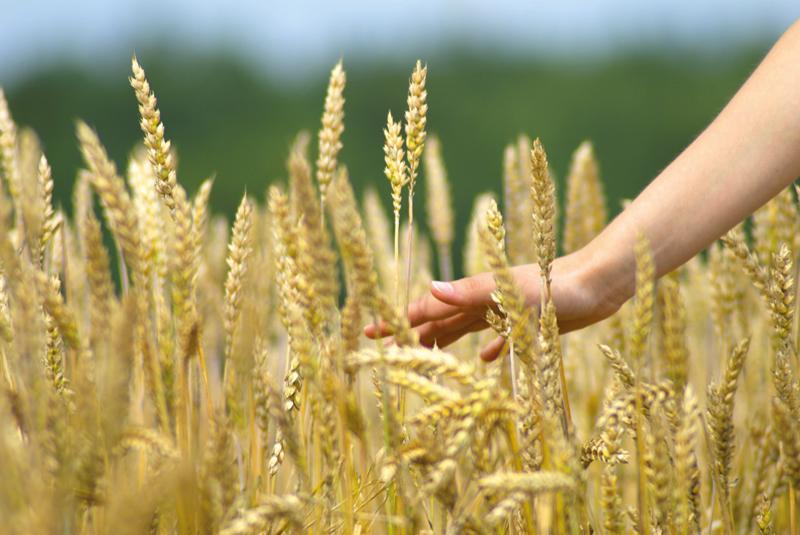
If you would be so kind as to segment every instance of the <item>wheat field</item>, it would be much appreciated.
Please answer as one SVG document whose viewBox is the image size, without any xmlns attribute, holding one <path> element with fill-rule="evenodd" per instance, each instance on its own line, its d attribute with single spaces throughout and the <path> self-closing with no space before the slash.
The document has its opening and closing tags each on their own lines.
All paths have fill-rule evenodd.
<svg viewBox="0 0 800 535">
<path fill-rule="evenodd" d="M 427 131 L 427 67 L 418 62 L 411 74 L 406 109 L 400 121 L 388 115 L 384 138 L 365 150 L 384 150 L 386 182 L 375 183 L 358 203 L 341 160 L 346 75 L 341 62 L 331 72 L 318 137 L 300 132 L 287 155 L 287 183 L 268 185 L 263 201 L 245 194 L 231 224 L 208 210 L 214 182 L 207 179 L 191 197 L 178 180 L 177 161 L 144 70 L 134 57 L 130 81 L 141 118 L 142 144 L 133 148 L 123 173 L 110 160 L 96 131 L 79 121 L 76 133 L 85 164 L 75 183 L 70 214 L 53 208 L 53 175 L 34 133 L 15 124 L 0 90 L 0 373 L 0 519 L 3 533 L 224 533 L 437 533 L 797 533 L 796 488 L 800 480 L 800 409 L 795 302 L 800 219 L 794 190 L 786 190 L 701 256 L 656 282 L 649 245 L 643 237 L 636 246 L 636 296 L 609 320 L 560 337 L 552 299 L 528 308 L 508 266 L 537 261 L 544 295 L 549 296 L 550 266 L 557 253 L 574 251 L 592 239 L 608 222 L 598 164 L 590 142 L 576 148 L 562 195 L 556 192 L 543 143 L 520 136 L 504 153 L 502 206 L 490 193 L 476 199 L 463 255 L 451 250 L 456 233 L 442 143 Z M 427 291 L 433 275 L 448 281 L 460 260 L 467 275 L 492 270 L 497 287 L 486 319 L 492 329 L 470 334 L 443 350 L 422 347 L 406 318 L 407 303 Z M 507 339 L 504 357 L 483 364 L 477 352 L 499 333 Z M 365 324 L 388 324 L 393 343 L 376 342 L 362 336 Z"/>
</svg>

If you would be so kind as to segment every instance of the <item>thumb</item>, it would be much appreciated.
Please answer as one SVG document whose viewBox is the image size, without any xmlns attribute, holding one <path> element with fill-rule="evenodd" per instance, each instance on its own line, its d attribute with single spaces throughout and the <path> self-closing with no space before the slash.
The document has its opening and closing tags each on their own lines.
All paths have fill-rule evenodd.
<svg viewBox="0 0 800 535">
<path fill-rule="evenodd" d="M 492 303 L 491 294 L 495 289 L 495 285 L 493 277 L 490 273 L 483 273 L 478 275 L 465 278 L 452 282 L 433 281 L 431 285 L 431 292 L 435 298 L 444 303 L 460 307 L 483 307 L 488 306 Z"/>
</svg>

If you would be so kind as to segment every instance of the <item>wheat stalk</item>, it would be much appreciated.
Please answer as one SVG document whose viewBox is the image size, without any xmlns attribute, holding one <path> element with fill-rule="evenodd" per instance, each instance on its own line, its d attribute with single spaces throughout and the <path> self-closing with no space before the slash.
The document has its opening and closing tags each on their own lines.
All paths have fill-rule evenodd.
<svg viewBox="0 0 800 535">
<path fill-rule="evenodd" d="M 558 302 L 549 293 L 556 248 L 556 204 L 552 172 L 541 143 L 522 136 L 504 152 L 504 218 L 490 194 L 478 197 L 466 235 L 464 273 L 492 272 L 495 286 L 490 305 L 437 316 L 436 334 L 492 327 L 487 333 L 469 332 L 445 350 L 421 348 L 402 306 L 402 281 L 392 260 L 392 230 L 375 193 L 366 194 L 363 215 L 340 157 L 344 71 L 335 66 L 323 119 L 315 181 L 308 155 L 309 135 L 301 132 L 288 150 L 286 187 L 272 184 L 263 206 L 255 195 L 244 196 L 232 224 L 211 212 L 212 179 L 204 181 L 191 198 L 177 180 L 175 161 L 150 84 L 134 59 L 133 82 L 146 143 L 131 152 L 124 181 L 93 130 L 79 121 L 76 131 L 87 168 L 79 173 L 69 208 L 53 208 L 59 170 L 51 168 L 34 133 L 14 124 L 2 93 L 0 107 L 0 270 L 0 514 L 7 532 L 219 533 L 286 532 L 329 533 L 608 533 L 796 532 L 796 489 L 800 481 L 800 392 L 796 369 L 795 257 L 799 211 L 790 188 L 753 215 L 752 240 L 740 225 L 710 251 L 660 280 L 646 238 L 636 239 L 636 295 L 611 320 L 569 335 L 570 360 L 562 361 Z M 442 261 L 454 237 L 439 140 L 426 137 L 426 72 L 420 63 L 412 75 L 405 129 L 391 118 L 386 128 L 385 161 L 396 204 L 396 261 L 399 257 L 399 226 L 404 192 L 424 159 L 429 198 L 427 218 Z M 564 250 L 582 246 L 606 220 L 596 157 L 586 142 L 575 151 L 568 179 Z M 497 335 L 504 337 L 500 363 L 476 363 L 478 350 Z M 423 281 L 432 265 L 421 239 L 409 264 Z M 393 335 L 393 343 L 370 345 L 362 336 L 363 322 Z M 510 265 L 537 260 L 542 280 L 525 281 L 526 269 Z M 103 236 L 107 229 L 119 257 L 117 277 Z M 521 289 L 541 284 L 536 307 Z M 696 357 L 720 351 L 726 356 L 722 364 Z M 104 214 L 101 221 L 94 213 L 95 193 Z M 760 358 L 743 362 L 748 349 Z M 709 448 L 699 446 L 701 429 Z"/>
</svg>

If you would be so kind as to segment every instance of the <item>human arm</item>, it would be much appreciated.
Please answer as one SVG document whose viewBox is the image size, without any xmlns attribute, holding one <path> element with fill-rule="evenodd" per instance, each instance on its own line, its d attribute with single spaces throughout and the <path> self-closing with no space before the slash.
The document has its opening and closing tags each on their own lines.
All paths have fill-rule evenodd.
<svg viewBox="0 0 800 535">
<path fill-rule="evenodd" d="M 635 283 L 635 265 L 633 246 L 640 232 L 647 237 L 653 250 L 657 276 L 667 273 L 687 261 L 776 194 L 800 174 L 800 23 L 794 23 L 773 47 L 763 61 L 711 124 L 640 193 L 638 197 L 593 240 L 581 250 L 556 260 L 553 267 L 552 293 L 563 333 L 601 320 L 613 313 L 633 294 Z M 469 332 L 486 327 L 483 317 L 495 284 L 490 273 L 485 273 L 450 283 L 433 283 L 430 293 L 409 306 L 409 321 L 418 330 L 422 344 L 444 346 Z M 514 267 L 514 275 L 530 306 L 539 303 L 538 269 L 534 264 Z M 494 341 L 480 356 L 486 360 L 494 359 L 502 346 L 501 341 Z M 366 334 L 374 336 L 376 331 L 369 327 Z"/>
</svg>

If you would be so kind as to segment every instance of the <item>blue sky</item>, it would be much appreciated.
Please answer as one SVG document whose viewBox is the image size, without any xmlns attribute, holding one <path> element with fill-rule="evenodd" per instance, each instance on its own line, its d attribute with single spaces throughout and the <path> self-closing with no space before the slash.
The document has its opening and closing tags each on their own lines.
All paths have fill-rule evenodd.
<svg viewBox="0 0 800 535">
<path fill-rule="evenodd" d="M 560 0 L 550 2 L 494 0 L 412 0 L 404 2 L 357 1 L 205 2 L 201 0 L 93 0 L 81 1 L 3 0 L 0 39 L 0 85 L 44 64 L 67 57 L 99 66 L 154 43 L 189 49 L 215 49 L 223 46 L 240 52 L 257 66 L 283 75 L 302 76 L 327 67 L 338 58 L 428 57 L 444 44 L 463 44 L 477 49 L 490 48 L 512 53 L 550 55 L 586 55 L 645 45 L 689 48 L 712 53 L 755 40 L 774 39 L 794 20 L 800 17 L 800 3 L 796 0 Z"/>
</svg>

